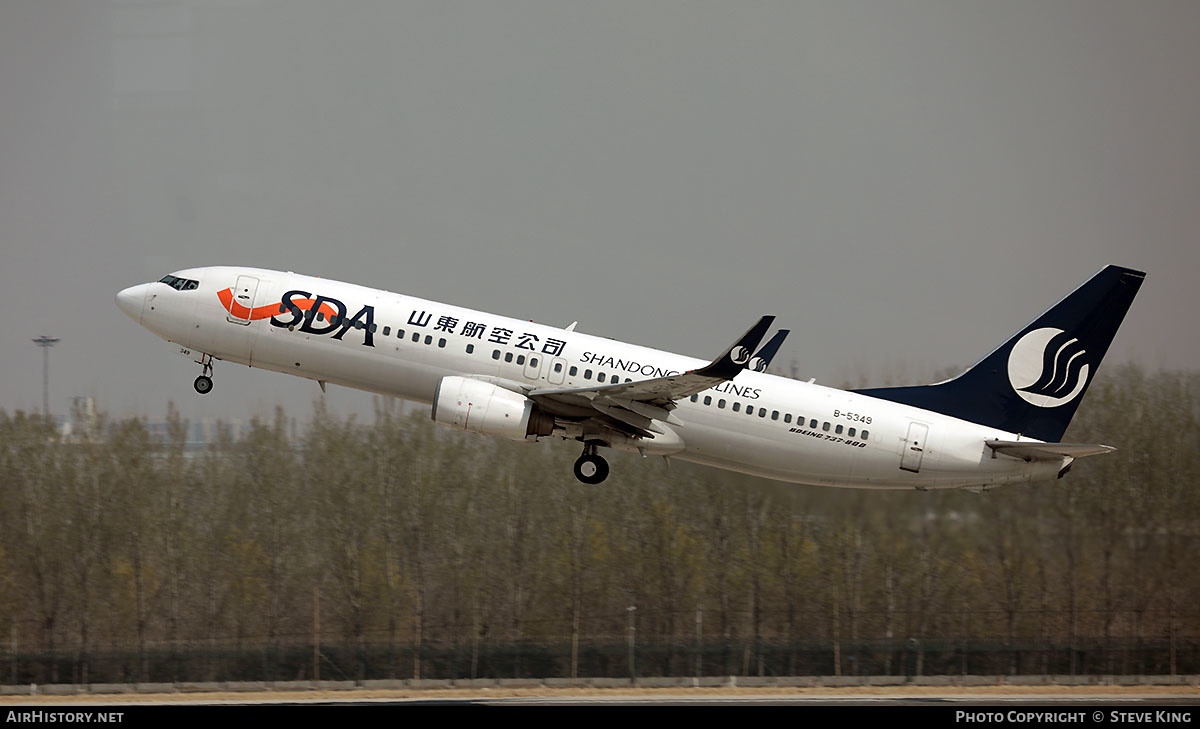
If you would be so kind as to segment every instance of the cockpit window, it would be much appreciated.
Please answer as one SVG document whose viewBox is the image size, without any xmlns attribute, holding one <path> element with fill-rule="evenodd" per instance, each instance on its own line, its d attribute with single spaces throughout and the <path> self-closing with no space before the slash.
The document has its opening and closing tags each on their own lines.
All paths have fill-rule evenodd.
<svg viewBox="0 0 1200 729">
<path fill-rule="evenodd" d="M 159 281 L 181 291 L 188 290 L 193 290 L 198 288 L 199 282 L 194 280 L 182 278 L 171 275 L 166 275 Z"/>
</svg>

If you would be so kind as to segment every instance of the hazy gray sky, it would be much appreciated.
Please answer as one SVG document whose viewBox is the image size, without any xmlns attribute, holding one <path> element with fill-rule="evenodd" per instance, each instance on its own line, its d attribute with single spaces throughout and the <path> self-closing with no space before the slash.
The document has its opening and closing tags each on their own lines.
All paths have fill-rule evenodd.
<svg viewBox="0 0 1200 729">
<path fill-rule="evenodd" d="M 52 411 L 63 412 L 71 395 L 93 395 L 110 412 L 160 414 L 173 398 L 187 416 L 243 417 L 282 402 L 301 415 L 319 390 L 310 382 L 219 363 L 214 393 L 201 398 L 190 389 L 198 368 L 115 309 L 115 291 L 191 265 L 240 264 L 296 270 L 555 324 L 702 357 L 713 355 L 765 312 L 794 332 L 779 357 L 827 384 L 896 367 L 918 372 L 971 363 L 1108 262 L 1142 269 L 1150 275 L 1107 359 L 1175 368 L 1200 367 L 1197 326 L 1200 214 L 1200 2 L 1188 1 L 808 2 L 324 2 L 293 0 L 1 0 L 0 10 L 0 368 L 0 409 L 41 409 L 41 353 L 29 339 L 43 333 L 63 338 L 51 356 Z M 361 409 L 367 397 L 331 387 L 332 406 Z"/>
</svg>

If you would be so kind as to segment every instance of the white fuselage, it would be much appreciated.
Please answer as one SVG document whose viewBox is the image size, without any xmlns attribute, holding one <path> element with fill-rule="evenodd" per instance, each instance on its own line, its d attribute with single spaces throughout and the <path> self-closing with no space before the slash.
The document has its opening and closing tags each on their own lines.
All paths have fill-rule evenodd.
<svg viewBox="0 0 1200 729">
<path fill-rule="evenodd" d="M 177 273 L 200 283 L 196 289 L 182 291 L 160 282 L 122 291 L 121 308 L 158 336 L 219 359 L 428 404 L 443 376 L 482 377 L 520 393 L 540 388 L 585 387 L 659 377 L 702 367 L 706 361 L 590 335 L 342 282 L 271 270 L 212 266 Z M 936 488 L 981 487 L 1054 478 L 1071 460 L 1030 462 L 993 452 L 984 441 L 1018 439 L 1015 434 L 872 397 L 753 371 L 743 371 L 733 380 L 680 402 L 672 414 L 682 425 L 670 426 L 676 436 L 644 451 L 786 482 L 832 486 L 876 488 Z M 305 308 L 315 306 L 342 317 L 337 325 L 310 319 L 287 307 L 288 300 Z M 638 441 L 614 442 L 614 448 L 636 450 Z M 577 437 L 569 430 L 554 435 Z"/>
</svg>

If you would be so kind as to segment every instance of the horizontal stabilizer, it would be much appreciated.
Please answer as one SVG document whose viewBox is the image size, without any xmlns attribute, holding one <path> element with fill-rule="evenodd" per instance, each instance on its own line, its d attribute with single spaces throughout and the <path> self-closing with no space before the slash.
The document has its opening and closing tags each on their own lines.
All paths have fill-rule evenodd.
<svg viewBox="0 0 1200 729">
<path fill-rule="evenodd" d="M 985 442 L 988 447 L 992 448 L 995 452 L 1027 460 L 1059 460 L 1065 457 L 1075 458 L 1112 452 L 1118 449 L 1111 446 L 1099 444 L 1045 443 L 1026 441 L 1009 441 L 991 440 Z"/>
</svg>

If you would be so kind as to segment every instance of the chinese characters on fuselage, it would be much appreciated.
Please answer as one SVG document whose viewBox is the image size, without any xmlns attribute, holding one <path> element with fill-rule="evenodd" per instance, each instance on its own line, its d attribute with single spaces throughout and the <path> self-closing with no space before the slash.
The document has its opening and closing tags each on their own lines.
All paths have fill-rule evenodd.
<svg viewBox="0 0 1200 729">
<path fill-rule="evenodd" d="M 512 339 L 516 337 L 515 348 L 538 352 L 552 356 L 562 356 L 566 344 L 565 340 L 547 337 L 543 343 L 538 335 L 526 332 L 515 333 L 513 329 L 503 327 L 491 326 L 491 335 L 487 334 L 489 324 L 471 321 L 461 322 L 457 318 L 449 316 L 439 316 L 433 330 L 480 340 L 502 345 L 512 344 Z M 428 327 L 434 316 L 426 312 L 413 310 L 408 319 L 409 326 Z"/>
<path fill-rule="evenodd" d="M 333 333 L 333 339 L 342 339 L 350 328 L 360 329 L 364 335 L 363 345 L 373 347 L 376 328 L 374 306 L 364 304 L 353 317 L 347 318 L 348 306 L 338 299 L 299 290 L 290 290 L 283 295 L 279 308 L 280 314 L 269 319 L 272 326 L 292 329 L 299 325 L 301 332 L 320 335 Z M 451 315 L 435 315 L 427 311 L 413 309 L 408 317 L 406 325 L 453 335 L 556 357 L 565 356 L 567 340 L 476 321 L 464 321 Z M 642 375 L 647 378 L 678 376 L 679 371 L 593 352 L 586 352 L 578 358 L 581 363 Z M 755 400 L 761 397 L 760 389 L 726 381 L 714 387 L 710 391 Z M 290 318 L 280 318 L 287 313 Z"/>
</svg>

